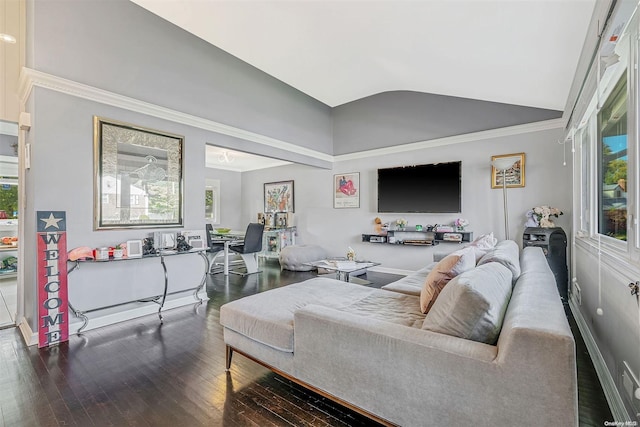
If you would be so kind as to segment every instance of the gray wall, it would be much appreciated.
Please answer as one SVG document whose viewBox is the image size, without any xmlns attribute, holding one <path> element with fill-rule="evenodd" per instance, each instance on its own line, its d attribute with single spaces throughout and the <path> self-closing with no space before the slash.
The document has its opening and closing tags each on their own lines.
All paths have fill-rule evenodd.
<svg viewBox="0 0 640 427">
<path fill-rule="evenodd" d="M 35 0 L 27 3 L 28 38 L 27 43 L 27 66 L 36 70 L 150 103 L 214 121 L 325 153 L 333 151 L 330 108 L 246 64 L 125 0 L 53 1 Z M 150 233 L 146 230 L 93 231 L 93 167 L 92 116 L 97 115 L 185 136 L 184 194 L 184 229 L 204 228 L 205 146 L 207 142 L 295 161 L 304 161 L 326 167 L 326 162 L 281 149 L 170 122 L 130 111 L 36 87 L 27 100 L 27 112 L 32 113 L 32 127 L 25 140 L 32 145 L 32 166 L 25 174 L 26 208 L 23 216 L 25 233 L 24 250 L 25 316 L 32 330 L 37 330 L 36 312 L 35 227 L 35 212 L 39 210 L 62 210 L 67 212 L 69 248 L 80 246 L 97 247 L 145 237 Z M 119 297 L 111 292 L 114 281 L 146 293 L 155 281 L 135 282 L 130 277 L 108 278 L 100 272 L 91 275 L 90 271 L 70 277 L 70 297 L 82 310 L 100 295 L 110 302 Z M 241 211 L 230 192 L 223 218 L 237 220 Z M 106 291 L 87 294 L 77 293 L 87 281 Z M 140 263 L 141 275 L 155 276 L 157 266 Z M 186 274 L 193 269 L 186 265 L 181 271 Z M 185 287 L 192 281 L 185 277 Z M 126 292 L 120 298 L 130 297 Z"/>
<path fill-rule="evenodd" d="M 526 211 L 536 206 L 547 204 L 561 209 L 565 213 L 555 223 L 569 233 L 571 214 L 571 166 L 562 166 L 563 146 L 556 143 L 563 133 L 562 128 L 524 133 L 407 152 L 339 162 L 335 163 L 332 170 L 315 169 L 300 165 L 291 165 L 265 170 L 243 173 L 242 190 L 244 222 L 251 221 L 262 208 L 262 183 L 285 180 L 295 180 L 295 218 L 301 243 L 322 245 L 333 256 L 345 256 L 349 246 L 355 249 L 358 257 L 382 262 L 382 267 L 394 269 L 415 270 L 431 262 L 433 252 L 448 252 L 457 249 L 458 244 L 443 244 L 433 247 L 422 247 L 373 244 L 361 242 L 361 233 L 374 233 L 373 219 L 378 216 L 385 222 L 392 222 L 401 217 L 407 219 L 410 225 L 420 224 L 451 223 L 458 217 L 468 219 L 475 236 L 491 232 L 499 239 L 504 239 L 503 202 L 501 189 L 490 189 L 491 155 L 525 152 L 526 187 L 508 189 L 508 200 L 511 238 L 521 243 Z M 377 214 L 377 168 L 462 160 L 462 197 L 463 209 L 461 214 Z M 332 196 L 333 188 L 333 174 L 359 172 L 361 188 L 360 209 L 334 209 Z"/>
<path fill-rule="evenodd" d="M 205 175 L 207 179 L 216 179 L 220 180 L 220 217 L 219 226 L 230 228 L 234 230 L 245 230 L 246 224 L 242 219 L 241 213 L 242 205 L 242 198 L 241 200 L 243 174 L 239 172 L 210 168 L 206 168 Z"/>
<path fill-rule="evenodd" d="M 640 422 L 640 400 L 631 394 L 640 386 L 640 317 L 638 297 L 631 295 L 628 285 L 637 281 L 640 276 L 640 266 L 636 233 L 638 225 L 636 218 L 629 219 L 627 247 L 607 236 L 599 237 L 596 230 L 586 235 L 580 232 L 580 222 L 582 195 L 581 173 L 597 174 L 598 166 L 590 166 L 588 171 L 581 171 L 581 149 L 578 145 L 576 152 L 576 172 L 573 185 L 574 220 L 575 238 L 573 243 L 574 253 L 572 260 L 572 300 L 576 321 L 585 328 L 583 334 L 609 402 L 616 421 L 632 420 Z M 585 49 L 580 59 L 582 73 L 575 75 L 574 88 L 581 87 L 580 96 L 575 103 L 575 109 L 565 112 L 565 117 L 572 117 L 566 135 L 567 139 L 573 138 L 575 130 L 581 127 L 587 108 L 596 96 L 597 63 L 592 62 L 593 52 L 596 48 L 595 33 L 592 32 L 591 49 Z M 631 83 L 637 81 L 638 41 L 639 32 L 637 19 L 628 25 L 630 33 L 622 39 L 631 39 L 631 46 L 628 51 L 620 48 L 621 64 L 626 63 L 624 56 L 630 54 L 628 72 Z M 609 34 L 618 30 L 630 18 L 637 2 L 615 2 L 616 10 L 612 13 L 606 29 L 600 30 L 607 40 Z M 638 208 L 637 186 L 639 174 L 637 156 L 629 156 L 629 185 L 631 189 L 628 194 L 629 214 Z M 628 115 L 635 118 L 629 121 L 629 153 L 638 153 L 637 125 L 638 109 L 636 101 L 630 101 Z M 596 10 L 601 12 L 600 16 L 594 16 L 593 20 L 601 25 L 604 16 L 609 13 L 608 2 L 598 2 Z M 629 100 L 638 99 L 638 85 L 630 84 Z M 592 135 L 594 146 L 600 145 L 596 136 Z M 605 93 L 607 89 L 601 82 L 599 88 Z M 597 118 L 597 113 L 591 111 L 591 120 Z M 592 182 L 595 186 L 599 179 L 596 175 Z M 632 387 L 624 382 L 636 383 Z"/>
<path fill-rule="evenodd" d="M 574 301 L 586 323 L 595 342 L 612 379 L 632 420 L 638 418 L 640 404 L 637 399 L 627 393 L 623 380 L 626 362 L 636 378 L 640 372 L 640 350 L 638 299 L 630 294 L 627 284 L 632 283 L 639 279 L 633 266 L 620 263 L 620 256 L 600 255 L 598 246 L 578 239 L 575 249 L 575 268 L 573 276 L 580 291 L 580 298 L 574 297 Z M 600 308 L 602 314 L 597 314 Z M 573 294 L 577 295 L 574 287 Z"/>
<path fill-rule="evenodd" d="M 190 114 L 231 125 L 265 136 L 276 138 L 324 153 L 338 152 L 343 144 L 361 144 L 356 137 L 334 137 L 330 108 L 184 32 L 127 1 L 36 1 L 28 2 L 28 66 L 47 73 Z M 563 207 L 569 196 L 558 183 L 564 183 L 562 168 L 546 170 L 560 155 L 556 131 L 546 131 L 366 159 L 338 162 L 329 170 L 296 165 L 278 169 L 243 174 L 239 181 L 226 174 L 221 178 L 224 205 L 221 221 L 232 228 L 241 228 L 262 210 L 264 182 L 292 179 L 296 180 L 296 208 L 301 241 L 320 244 L 339 255 L 351 244 L 362 256 L 383 261 L 386 267 L 415 269 L 431 259 L 432 249 L 386 247 L 360 244 L 360 234 L 371 231 L 375 210 L 374 172 L 380 166 L 422 163 L 462 159 L 464 176 L 463 213 L 476 234 L 502 230 L 501 191 L 489 189 L 489 156 L 524 151 L 528 156 L 527 188 L 510 191 L 514 235 L 520 225 L 515 218 L 534 205 L 545 203 Z M 202 229 L 203 223 L 205 178 L 216 178 L 204 167 L 205 143 L 209 143 L 295 161 L 300 157 L 283 147 L 277 149 L 42 88 L 36 87 L 27 101 L 27 111 L 32 114 L 32 127 L 25 140 L 32 145 L 32 165 L 25 175 L 27 197 L 24 218 L 25 315 L 32 329 L 36 330 L 35 212 L 39 210 L 62 210 L 67 212 L 68 246 L 102 246 L 145 237 L 149 230 L 93 231 L 93 164 L 92 117 L 96 115 L 185 136 L 184 201 L 184 229 Z M 70 277 L 70 297 L 78 305 L 95 303 L 96 296 L 106 289 L 110 301 L 124 296 L 112 289 L 114 282 L 145 293 L 156 279 L 144 284 L 123 276 L 112 277 L 85 268 L 83 273 Z M 362 181 L 361 209 L 332 209 L 332 174 L 359 170 Z M 385 121 L 378 130 L 388 136 L 402 128 L 414 129 L 417 140 L 426 140 L 431 135 L 420 113 L 408 121 L 405 117 L 417 104 L 399 109 L 396 102 L 389 102 L 387 115 L 395 113 L 400 119 Z M 406 216 L 411 224 L 449 221 L 455 218 Z M 140 263 L 135 277 L 155 277 L 157 266 Z M 193 267 L 185 265 L 177 271 L 185 276 L 185 286 L 192 284 L 187 276 Z M 90 281 L 96 292 L 77 293 Z M 383 105 L 376 102 L 375 110 L 381 115 Z M 328 162 L 316 160 L 315 164 L 326 167 Z M 358 122 L 359 129 L 366 133 L 366 126 Z M 365 116 L 354 111 L 349 108 L 356 118 Z M 410 133 L 402 131 L 402 140 Z"/>
<path fill-rule="evenodd" d="M 36 266 L 35 211 L 54 210 L 67 211 L 67 248 L 83 246 L 95 247 L 110 246 L 130 240 L 145 238 L 155 230 L 127 229 L 93 231 L 93 205 L 94 201 L 93 180 L 93 114 L 185 136 L 184 157 L 184 230 L 204 229 L 205 141 L 209 133 L 199 130 L 44 89 L 36 88 L 31 98 L 32 128 L 28 133 L 27 142 L 32 144 L 31 169 L 26 172 L 27 211 L 23 218 L 26 238 L 23 243 L 25 254 L 25 316 L 35 331 L 36 295 Z M 69 276 L 69 299 L 78 309 L 86 309 L 98 302 L 105 305 L 124 301 L 135 296 L 156 294 L 162 283 L 161 271 L 158 263 L 145 262 L 132 267 L 136 273 L 118 273 L 119 267 L 109 269 L 105 267 L 86 266 L 80 271 Z M 183 288 L 196 287 L 202 276 L 201 266 L 194 269 L 194 262 L 181 257 L 182 263 L 172 260 L 176 265 L 171 274 L 181 277 L 181 281 L 171 281 Z M 197 258 L 196 265 L 203 264 Z"/>
<path fill-rule="evenodd" d="M 549 110 L 432 94 L 406 91 L 397 91 L 377 94 L 333 108 L 334 146 L 334 154 L 343 154 L 361 151 L 367 149 L 389 147 L 395 145 L 428 140 L 546 120 L 561 117 L 562 112 Z"/>
<path fill-rule="evenodd" d="M 148 102 L 251 131 L 326 153 L 332 152 L 330 107 L 323 104 L 154 15 L 128 0 L 46 0 L 37 0 L 32 10 L 35 22 L 34 55 L 28 55 L 28 67 Z"/>
</svg>

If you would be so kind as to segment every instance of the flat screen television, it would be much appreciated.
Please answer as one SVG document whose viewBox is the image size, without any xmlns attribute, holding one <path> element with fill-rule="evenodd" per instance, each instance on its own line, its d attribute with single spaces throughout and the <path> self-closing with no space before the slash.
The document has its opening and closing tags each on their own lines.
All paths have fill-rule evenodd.
<svg viewBox="0 0 640 427">
<path fill-rule="evenodd" d="M 461 161 L 453 162 L 418 165 L 378 169 L 378 213 L 461 213 Z"/>
</svg>

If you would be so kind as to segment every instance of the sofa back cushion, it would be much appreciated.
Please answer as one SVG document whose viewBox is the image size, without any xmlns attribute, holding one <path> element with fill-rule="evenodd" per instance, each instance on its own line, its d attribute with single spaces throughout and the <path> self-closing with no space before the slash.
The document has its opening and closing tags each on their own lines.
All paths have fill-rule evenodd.
<svg viewBox="0 0 640 427">
<path fill-rule="evenodd" d="M 448 255 L 436 264 L 427 276 L 420 294 L 420 308 L 423 313 L 427 313 L 446 284 L 452 279 L 462 273 L 475 267 L 475 253 L 473 248 L 464 248 Z"/>
<path fill-rule="evenodd" d="M 496 262 L 502 264 L 510 270 L 512 274 L 512 280 L 514 285 L 521 273 L 519 252 L 519 248 L 515 241 L 507 240 L 498 242 L 495 247 L 487 252 L 478 262 L 477 265 L 481 265 L 492 262 Z"/>
<path fill-rule="evenodd" d="M 436 332 L 494 345 L 498 339 L 507 307 L 512 293 L 512 274 L 510 270 L 499 263 L 493 262 L 484 264 L 471 270 L 465 272 L 453 279 L 444 287 L 425 318 L 422 328 Z"/>
</svg>

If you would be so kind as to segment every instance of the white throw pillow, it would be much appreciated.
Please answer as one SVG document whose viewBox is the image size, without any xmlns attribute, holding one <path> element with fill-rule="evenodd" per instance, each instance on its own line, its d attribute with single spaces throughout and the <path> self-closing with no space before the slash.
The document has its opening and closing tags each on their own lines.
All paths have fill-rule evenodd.
<svg viewBox="0 0 640 427">
<path fill-rule="evenodd" d="M 494 237 L 493 232 L 491 233 L 482 235 L 475 239 L 470 245 L 479 249 L 484 250 L 489 250 L 496 246 L 498 240 Z"/>
<path fill-rule="evenodd" d="M 495 247 L 497 243 L 497 239 L 493 235 L 493 233 L 489 233 L 480 236 L 473 241 L 469 246 L 474 248 L 475 252 L 476 263 L 488 252 Z"/>
</svg>

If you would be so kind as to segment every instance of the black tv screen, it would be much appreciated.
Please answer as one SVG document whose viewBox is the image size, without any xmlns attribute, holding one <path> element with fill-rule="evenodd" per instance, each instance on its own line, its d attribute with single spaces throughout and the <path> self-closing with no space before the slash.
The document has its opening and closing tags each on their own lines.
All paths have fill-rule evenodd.
<svg viewBox="0 0 640 427">
<path fill-rule="evenodd" d="M 385 213 L 461 213 L 461 161 L 454 162 L 430 164 L 378 169 L 378 212 Z"/>
</svg>

